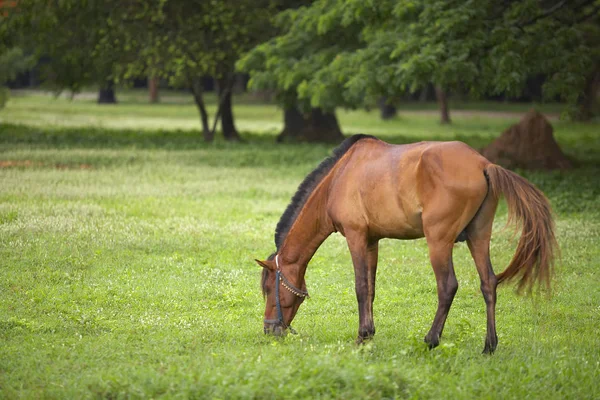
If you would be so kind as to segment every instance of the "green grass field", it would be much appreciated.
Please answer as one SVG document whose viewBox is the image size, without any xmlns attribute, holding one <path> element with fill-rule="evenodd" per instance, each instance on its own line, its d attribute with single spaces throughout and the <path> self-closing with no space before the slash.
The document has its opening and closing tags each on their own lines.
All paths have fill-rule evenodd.
<svg viewBox="0 0 600 400">
<path fill-rule="evenodd" d="M 264 303 L 259 289 L 260 269 L 252 259 L 267 257 L 273 250 L 274 227 L 300 181 L 331 151 L 331 145 L 276 145 L 273 140 L 281 124 L 281 112 L 274 106 L 245 102 L 234 109 L 245 143 L 202 143 L 197 113 L 187 98 L 168 97 L 165 104 L 149 105 L 132 95 L 115 106 L 96 106 L 92 100 L 71 101 L 24 94 L 14 98 L 0 114 L 0 398 L 340 398 L 481 398 L 600 399 L 600 134 L 598 126 L 554 121 L 556 138 L 566 153 L 579 162 L 575 170 L 558 172 L 520 172 L 547 193 L 556 213 L 557 236 L 562 250 L 552 299 L 519 297 L 510 286 L 499 289 L 497 312 L 499 346 L 494 356 L 482 356 L 485 332 L 485 309 L 474 264 L 464 243 L 455 247 L 454 262 L 460 286 L 439 347 L 429 352 L 422 340 L 430 326 L 438 299 L 424 241 L 381 241 L 375 314 L 377 336 L 365 346 L 355 346 L 358 317 L 351 260 L 342 236 L 332 235 L 316 254 L 307 271 L 307 282 L 312 298 L 303 304 L 293 324 L 298 333 L 279 340 L 262 334 Z M 519 118 L 475 113 L 453 116 L 453 125 L 439 126 L 436 114 L 400 111 L 399 119 L 382 122 L 375 111 L 339 112 L 344 133 L 370 133 L 394 143 L 458 139 L 479 148 Z M 507 214 L 503 205 L 498 211 L 492 245 L 492 261 L 498 273 L 508 264 L 516 245 L 510 230 L 502 230 Z"/>
</svg>

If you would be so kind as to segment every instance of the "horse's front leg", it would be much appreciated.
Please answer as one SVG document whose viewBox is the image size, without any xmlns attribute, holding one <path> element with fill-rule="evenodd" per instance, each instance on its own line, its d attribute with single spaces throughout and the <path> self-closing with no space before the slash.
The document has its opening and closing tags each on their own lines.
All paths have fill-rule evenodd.
<svg viewBox="0 0 600 400">
<path fill-rule="evenodd" d="M 373 318 L 373 304 L 375 296 L 375 287 L 378 252 L 378 241 L 369 243 L 365 237 L 357 235 L 348 235 L 347 240 L 353 262 L 355 274 L 355 285 L 359 314 L 359 325 L 357 343 L 361 343 L 365 340 L 371 338 L 375 333 L 375 328 Z"/>
</svg>

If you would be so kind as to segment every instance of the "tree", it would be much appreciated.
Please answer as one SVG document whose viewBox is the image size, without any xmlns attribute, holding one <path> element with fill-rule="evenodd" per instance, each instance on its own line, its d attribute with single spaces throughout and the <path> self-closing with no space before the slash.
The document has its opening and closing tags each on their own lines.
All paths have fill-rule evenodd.
<svg viewBox="0 0 600 400">
<path fill-rule="evenodd" d="M 261 41 L 266 40 L 271 31 L 270 21 L 275 0 L 199 0 L 183 2 L 174 0 L 162 0 L 158 2 L 124 2 L 116 0 L 51 0 L 20 0 L 11 22 L 12 35 L 22 37 L 24 47 L 34 49 L 38 56 L 44 56 L 49 61 L 44 64 L 44 80 L 58 90 L 67 89 L 77 93 L 84 86 L 94 83 L 101 86 L 99 101 L 111 100 L 114 96 L 114 85 L 132 78 L 148 75 L 169 79 L 171 84 L 190 88 L 200 113 L 204 138 L 208 141 L 213 139 L 217 122 L 221 121 L 224 137 L 229 140 L 239 140 L 232 111 L 232 89 L 234 82 L 234 65 L 239 55 Z M 213 76 L 218 80 L 219 107 L 211 129 L 203 95 L 202 80 L 204 76 Z"/>
<path fill-rule="evenodd" d="M 6 83 L 16 78 L 19 73 L 24 71 L 32 66 L 34 59 L 30 56 L 25 54 L 21 48 L 17 47 L 17 42 L 14 37 L 11 37 L 7 20 L 11 16 L 14 11 L 15 4 L 4 5 L 0 3 L 0 94 L 0 110 L 4 107 L 9 97 L 9 91 L 5 86 Z"/>
<path fill-rule="evenodd" d="M 196 1 L 184 2 L 172 0 L 166 0 L 149 5 L 142 3 L 130 3 L 122 6 L 125 18 L 139 35 L 130 39 L 140 48 L 141 63 L 129 65 L 128 76 L 135 76 L 150 64 L 153 68 L 154 76 L 168 79 L 171 85 L 188 87 L 191 91 L 196 105 L 199 111 L 204 139 L 208 141 L 213 140 L 217 122 L 220 121 L 224 137 L 228 140 L 240 140 L 239 135 L 235 126 L 232 104 L 232 91 L 235 81 L 235 63 L 241 54 L 260 42 L 267 39 L 271 31 L 271 20 L 275 4 L 272 0 L 244 0 Z M 204 76 L 213 76 L 217 82 L 218 106 L 212 128 L 204 99 L 204 89 L 202 82 Z"/>
<path fill-rule="evenodd" d="M 20 0 L 7 20 L 8 29 L 6 35 L 20 38 L 19 45 L 33 52 L 38 58 L 43 57 L 44 61 L 41 65 L 43 82 L 58 92 L 64 89 L 77 93 L 86 85 L 99 85 L 100 89 L 98 101 L 102 103 L 116 101 L 114 94 L 114 83 L 118 76 L 117 66 L 124 61 L 126 54 L 119 44 L 122 42 L 123 26 L 111 18 L 113 4 L 109 1 L 91 0 L 83 2 L 75 0 L 48 1 L 36 0 Z M 134 57 L 133 53 L 129 51 L 129 57 Z"/>
<path fill-rule="evenodd" d="M 4 86 L 8 81 L 16 78 L 17 74 L 25 70 L 31 66 L 32 62 L 32 58 L 24 55 L 22 49 L 13 47 L 9 48 L 0 45 L 0 109 L 2 109 L 8 100 L 9 92 Z"/>
<path fill-rule="evenodd" d="M 293 96 L 301 104 L 301 108 L 318 107 L 328 111 L 340 106 L 351 108 L 380 106 L 383 118 L 393 117 L 396 111 L 386 99 L 401 97 L 407 90 L 415 91 L 429 84 L 429 80 L 393 82 L 397 62 L 392 57 L 399 39 L 397 32 L 387 27 L 393 25 L 386 16 L 393 10 L 394 2 L 344 2 L 336 0 L 319 0 L 309 6 L 283 12 L 277 18 L 277 24 L 285 28 L 283 34 L 259 46 L 242 59 L 238 66 L 251 73 L 250 87 L 254 89 L 275 89 L 287 91 L 286 100 Z M 440 100 L 443 112 L 443 122 L 449 122 L 445 93 L 442 89 L 439 93 L 444 95 Z M 347 10 L 349 5 L 357 14 Z"/>
<path fill-rule="evenodd" d="M 239 65 L 252 73 L 251 86 L 256 88 L 273 87 L 295 93 L 298 101 L 323 108 L 372 106 L 380 96 L 397 96 L 408 90 L 414 92 L 431 83 L 435 86 L 442 112 L 442 121 L 448 121 L 446 93 L 450 91 L 466 92 L 474 96 L 486 94 L 520 95 L 530 76 L 545 76 L 544 97 L 552 99 L 559 95 L 572 108 L 589 109 L 595 98 L 599 83 L 598 68 L 600 57 L 600 0 L 574 0 L 473 1 L 419 0 L 408 1 L 318 0 L 309 6 L 285 12 L 278 17 L 279 25 L 288 27 L 283 34 L 257 47 Z"/>
<path fill-rule="evenodd" d="M 335 142 L 340 140 L 342 136 L 335 114 L 335 108 L 343 104 L 342 98 L 330 99 L 312 99 L 306 95 L 305 83 L 326 64 L 332 61 L 345 48 L 342 43 L 348 44 L 356 40 L 355 34 L 347 34 L 336 38 L 319 35 L 317 27 L 317 17 L 322 10 L 318 6 L 322 3 L 316 2 L 311 7 L 305 6 L 288 9 L 278 14 L 275 23 L 280 35 L 256 47 L 244 56 L 237 64 L 238 68 L 251 74 L 249 87 L 254 90 L 274 90 L 277 94 L 277 98 L 284 109 L 284 129 L 277 140 L 283 140 L 287 138 L 312 141 L 326 141 Z"/>
</svg>

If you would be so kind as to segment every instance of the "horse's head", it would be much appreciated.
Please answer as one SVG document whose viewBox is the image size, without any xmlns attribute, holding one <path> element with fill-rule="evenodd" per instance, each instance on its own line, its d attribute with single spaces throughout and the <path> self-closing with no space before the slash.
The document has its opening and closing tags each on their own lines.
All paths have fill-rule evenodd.
<svg viewBox="0 0 600 400">
<path fill-rule="evenodd" d="M 289 278 L 285 276 L 281 269 L 279 256 L 271 256 L 268 260 L 264 261 L 255 260 L 263 268 L 261 284 L 263 295 L 266 301 L 266 305 L 264 317 L 264 333 L 279 336 L 284 335 L 288 329 L 293 333 L 295 333 L 290 325 L 299 307 L 308 295 L 305 283 L 303 278 L 300 288 L 290 282 Z"/>
</svg>

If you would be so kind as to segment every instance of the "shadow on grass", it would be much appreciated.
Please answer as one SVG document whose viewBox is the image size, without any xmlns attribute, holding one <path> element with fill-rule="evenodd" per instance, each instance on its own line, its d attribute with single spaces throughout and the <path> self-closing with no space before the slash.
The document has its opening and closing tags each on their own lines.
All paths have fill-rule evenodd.
<svg viewBox="0 0 600 400">
<path fill-rule="evenodd" d="M 35 127 L 12 124 L 0 124 L 0 145 L 5 150 L 12 148 L 41 148 L 66 149 L 70 148 L 87 149 L 113 149 L 124 148 L 172 150 L 219 149 L 230 150 L 235 147 L 252 146 L 271 146 L 275 148 L 293 148 L 305 146 L 328 148 L 335 147 L 331 144 L 287 143 L 276 143 L 274 134 L 258 134 L 247 132 L 242 133 L 243 142 L 239 143 L 226 142 L 219 134 L 214 142 L 210 143 L 205 142 L 200 131 L 192 130 L 144 130 L 122 129 L 117 130 L 92 127 L 87 128 L 55 127 Z M 489 136 L 475 134 L 471 135 L 458 134 L 452 139 L 462 141 L 476 148 L 484 146 L 491 141 Z M 400 135 L 386 134 L 383 139 L 391 143 L 401 144 L 415 142 L 415 137 Z M 433 133 L 420 136 L 421 140 L 437 141 L 448 140 L 448 136 Z"/>
<path fill-rule="evenodd" d="M 199 165 L 225 168 L 275 168 L 287 173 L 308 172 L 330 153 L 334 145 L 328 144 L 277 144 L 273 135 L 248 133 L 242 133 L 243 143 L 229 143 L 219 137 L 212 143 L 204 143 L 200 131 L 130 130 L 116 130 L 97 128 L 44 128 L 5 124 L 0 124 L 0 161 L 8 162 L 9 167 L 25 168 L 34 167 L 39 168 L 60 166 L 69 169 L 83 165 L 93 168 L 152 162 L 152 158 L 139 150 L 158 150 L 167 157 L 166 163 L 193 166 Z M 577 160 L 577 167 L 567 171 L 516 171 L 540 187 L 549 196 L 558 212 L 585 212 L 598 213 L 597 205 L 600 201 L 600 181 L 596 178 L 600 173 L 600 145 L 596 139 L 588 136 L 568 138 L 564 147 L 569 156 Z M 452 139 L 463 141 L 478 150 L 490 142 L 490 137 L 485 135 L 456 133 Z M 57 154 L 31 154 L 28 150 L 115 150 L 115 152 L 63 152 L 57 161 Z M 385 141 L 398 144 L 414 142 L 416 138 L 402 135 L 385 135 Z M 421 140 L 445 140 L 449 138 L 434 134 L 423 136 Z M 12 151 L 25 151 L 15 158 L 9 156 Z M 22 157 L 38 157 L 32 160 L 28 159 L 24 165 Z"/>
<path fill-rule="evenodd" d="M 277 168 L 283 170 L 303 166 L 302 170 L 309 171 L 331 153 L 334 144 L 288 143 L 276 143 L 274 134 L 242 133 L 243 143 L 227 142 L 219 134 L 213 143 L 204 142 L 200 131 L 174 130 L 117 130 L 92 127 L 88 128 L 78 128 L 34 127 L 10 124 L 0 124 L 0 152 L 5 153 L 0 158 L 7 166 L 19 168 L 32 167 L 41 168 L 60 165 L 66 169 L 76 169 L 83 165 L 93 167 L 107 167 L 148 162 L 152 154 L 161 154 L 169 158 L 168 162 L 186 165 L 203 165 L 213 167 L 243 168 L 249 167 Z M 463 141 L 476 148 L 482 147 L 490 141 L 489 137 L 473 135 L 456 135 L 455 139 Z M 385 135 L 384 140 L 392 143 L 401 144 L 415 142 L 415 137 L 399 135 Z M 422 140 L 448 140 L 440 135 L 433 134 L 418 138 Z M 21 153 L 12 157 L 7 156 L 10 152 Z M 62 151 L 58 160 L 56 151 Z M 33 154 L 27 152 L 41 150 Z M 158 151 L 149 153 L 144 150 Z"/>
</svg>

